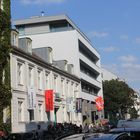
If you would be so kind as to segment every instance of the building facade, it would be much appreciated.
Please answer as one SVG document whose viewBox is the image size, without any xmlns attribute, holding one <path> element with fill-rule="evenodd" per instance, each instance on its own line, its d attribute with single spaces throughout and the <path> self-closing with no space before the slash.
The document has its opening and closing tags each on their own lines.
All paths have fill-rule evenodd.
<svg viewBox="0 0 140 140">
<path fill-rule="evenodd" d="M 113 73 L 104 68 L 102 68 L 102 77 L 103 81 L 107 81 L 105 80 L 109 81 L 114 79 L 115 80 L 119 79 L 119 77 Z"/>
<path fill-rule="evenodd" d="M 95 106 L 95 99 L 99 96 L 103 97 L 102 86 L 101 72 L 100 63 L 100 55 L 92 45 L 88 38 L 87 38 L 71 20 L 70 18 L 65 15 L 60 15 L 56 16 L 46 16 L 38 17 L 22 20 L 18 20 L 14 22 L 14 24 L 18 30 L 20 35 L 20 37 L 30 37 L 33 41 L 33 47 L 36 48 L 48 46 L 49 46 L 53 47 L 54 59 L 58 60 L 62 60 L 65 59 L 69 61 L 69 63 L 74 65 L 74 74 L 80 78 L 81 79 L 80 96 L 82 100 L 82 116 L 83 122 L 87 119 L 91 122 L 95 120 L 95 116 L 98 115 L 100 119 L 104 116 L 102 111 L 98 111 Z"/>
<path fill-rule="evenodd" d="M 12 127 L 12 132 L 22 132 L 29 131 L 37 129 L 37 125 L 40 124 L 42 129 L 46 129 L 48 124 L 52 122 L 55 123 L 65 123 L 63 122 L 71 123 L 79 125 L 82 123 L 82 119 L 81 112 L 77 109 L 81 109 L 77 105 L 78 100 L 79 102 L 80 79 L 76 76 L 63 69 L 60 69 L 59 65 L 55 66 L 51 63 L 52 59 L 51 55 L 44 57 L 40 57 L 40 54 L 37 50 L 33 51 L 32 46 L 32 40 L 29 38 L 22 38 L 18 39 L 18 32 L 14 29 L 11 34 L 12 51 L 10 55 L 11 77 L 12 99 L 11 105 Z M 53 49 L 49 47 L 42 50 L 47 54 L 52 53 Z M 51 93 L 52 99 L 48 98 Z M 70 65 L 66 65 L 66 62 L 64 67 L 68 67 Z"/>
</svg>

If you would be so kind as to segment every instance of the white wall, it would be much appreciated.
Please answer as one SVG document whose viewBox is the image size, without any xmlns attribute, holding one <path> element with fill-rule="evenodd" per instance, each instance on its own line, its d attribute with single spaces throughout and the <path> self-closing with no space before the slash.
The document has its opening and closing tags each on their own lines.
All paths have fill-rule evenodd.
<svg viewBox="0 0 140 140">
<path fill-rule="evenodd" d="M 69 64 L 73 64 L 74 66 L 74 74 L 78 76 L 79 76 L 79 58 L 78 44 L 77 35 L 75 30 L 71 31 L 57 32 L 42 34 L 31 35 L 27 37 L 30 37 L 32 40 L 32 46 L 33 48 L 37 48 L 49 46 L 53 49 L 53 59 L 56 60 L 67 60 Z"/>
</svg>

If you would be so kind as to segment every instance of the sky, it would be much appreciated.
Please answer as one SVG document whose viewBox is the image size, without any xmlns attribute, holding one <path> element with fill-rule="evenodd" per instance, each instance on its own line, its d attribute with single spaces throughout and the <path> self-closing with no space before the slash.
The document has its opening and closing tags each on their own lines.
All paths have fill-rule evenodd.
<svg viewBox="0 0 140 140">
<path fill-rule="evenodd" d="M 68 15 L 72 20 L 80 29 L 80 30 L 86 34 L 91 41 L 93 46 L 99 53 L 101 57 L 101 65 L 108 70 L 115 74 L 121 79 L 125 80 L 128 85 L 136 91 L 140 93 L 140 33 L 140 0 L 11 0 L 11 14 L 12 20 L 22 19 L 29 18 L 35 16 L 41 16 L 41 11 L 45 11 L 45 16 L 64 14 Z"/>
</svg>

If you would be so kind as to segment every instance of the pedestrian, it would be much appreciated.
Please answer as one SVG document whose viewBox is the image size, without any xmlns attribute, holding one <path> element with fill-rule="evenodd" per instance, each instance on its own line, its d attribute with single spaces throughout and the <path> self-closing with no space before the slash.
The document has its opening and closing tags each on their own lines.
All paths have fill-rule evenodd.
<svg viewBox="0 0 140 140">
<path fill-rule="evenodd" d="M 89 133 L 89 127 L 87 123 L 86 123 L 84 127 L 84 131 L 85 133 Z"/>
<path fill-rule="evenodd" d="M 43 140 L 43 130 L 41 129 L 41 125 L 37 125 L 37 133 L 36 131 L 37 139 L 39 140 Z"/>
</svg>

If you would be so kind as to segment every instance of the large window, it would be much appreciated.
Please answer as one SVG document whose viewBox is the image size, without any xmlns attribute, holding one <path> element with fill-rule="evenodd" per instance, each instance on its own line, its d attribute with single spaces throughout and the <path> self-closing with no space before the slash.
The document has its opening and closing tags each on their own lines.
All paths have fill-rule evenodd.
<svg viewBox="0 0 140 140">
<path fill-rule="evenodd" d="M 63 97 L 65 93 L 64 82 L 64 78 L 61 78 L 61 87 L 62 95 Z"/>
<path fill-rule="evenodd" d="M 58 76 L 56 75 L 54 75 L 54 79 L 53 88 L 55 92 L 57 92 L 58 84 Z"/>
<path fill-rule="evenodd" d="M 32 70 L 34 70 L 32 66 L 29 66 L 29 78 L 28 76 L 29 80 L 29 85 L 30 87 L 34 86 L 34 76 L 33 75 L 34 71 Z"/>
<path fill-rule="evenodd" d="M 38 117 L 39 121 L 43 121 L 43 107 L 42 102 L 39 102 L 38 105 Z"/>
<path fill-rule="evenodd" d="M 100 89 L 99 88 L 87 83 L 82 81 L 81 84 L 82 91 L 93 95 L 97 95 Z"/>
<path fill-rule="evenodd" d="M 28 110 L 29 112 L 29 121 L 34 121 L 34 110 L 33 109 L 31 110 L 32 109 Z"/>
<path fill-rule="evenodd" d="M 79 40 L 79 52 L 82 54 L 93 63 L 96 64 L 97 63 L 99 59 L 94 53 L 90 51 L 86 45 Z"/>
<path fill-rule="evenodd" d="M 53 32 L 64 31 L 73 30 L 73 27 L 68 23 L 64 21 L 65 22 L 58 23 L 54 23 L 50 24 L 50 31 Z"/>
<path fill-rule="evenodd" d="M 84 73 L 94 79 L 97 79 L 98 75 L 99 77 L 99 72 L 96 71 L 89 66 L 81 60 L 80 61 L 80 71 Z"/>
<path fill-rule="evenodd" d="M 23 67 L 24 69 L 23 64 L 22 62 L 18 62 L 17 65 L 17 79 L 18 85 L 23 85 L 23 84 L 24 72 L 23 74 L 24 70 Z"/>
<path fill-rule="evenodd" d="M 24 109 L 23 100 L 19 100 L 18 103 L 18 120 L 19 122 L 23 121 L 24 113 L 23 115 Z"/>
<path fill-rule="evenodd" d="M 43 85 L 42 80 L 42 70 L 38 69 L 38 89 L 42 89 L 42 83 Z"/>
<path fill-rule="evenodd" d="M 51 73 L 47 72 L 45 74 L 45 87 L 46 89 L 50 89 L 50 75 L 49 74 Z"/>
</svg>

